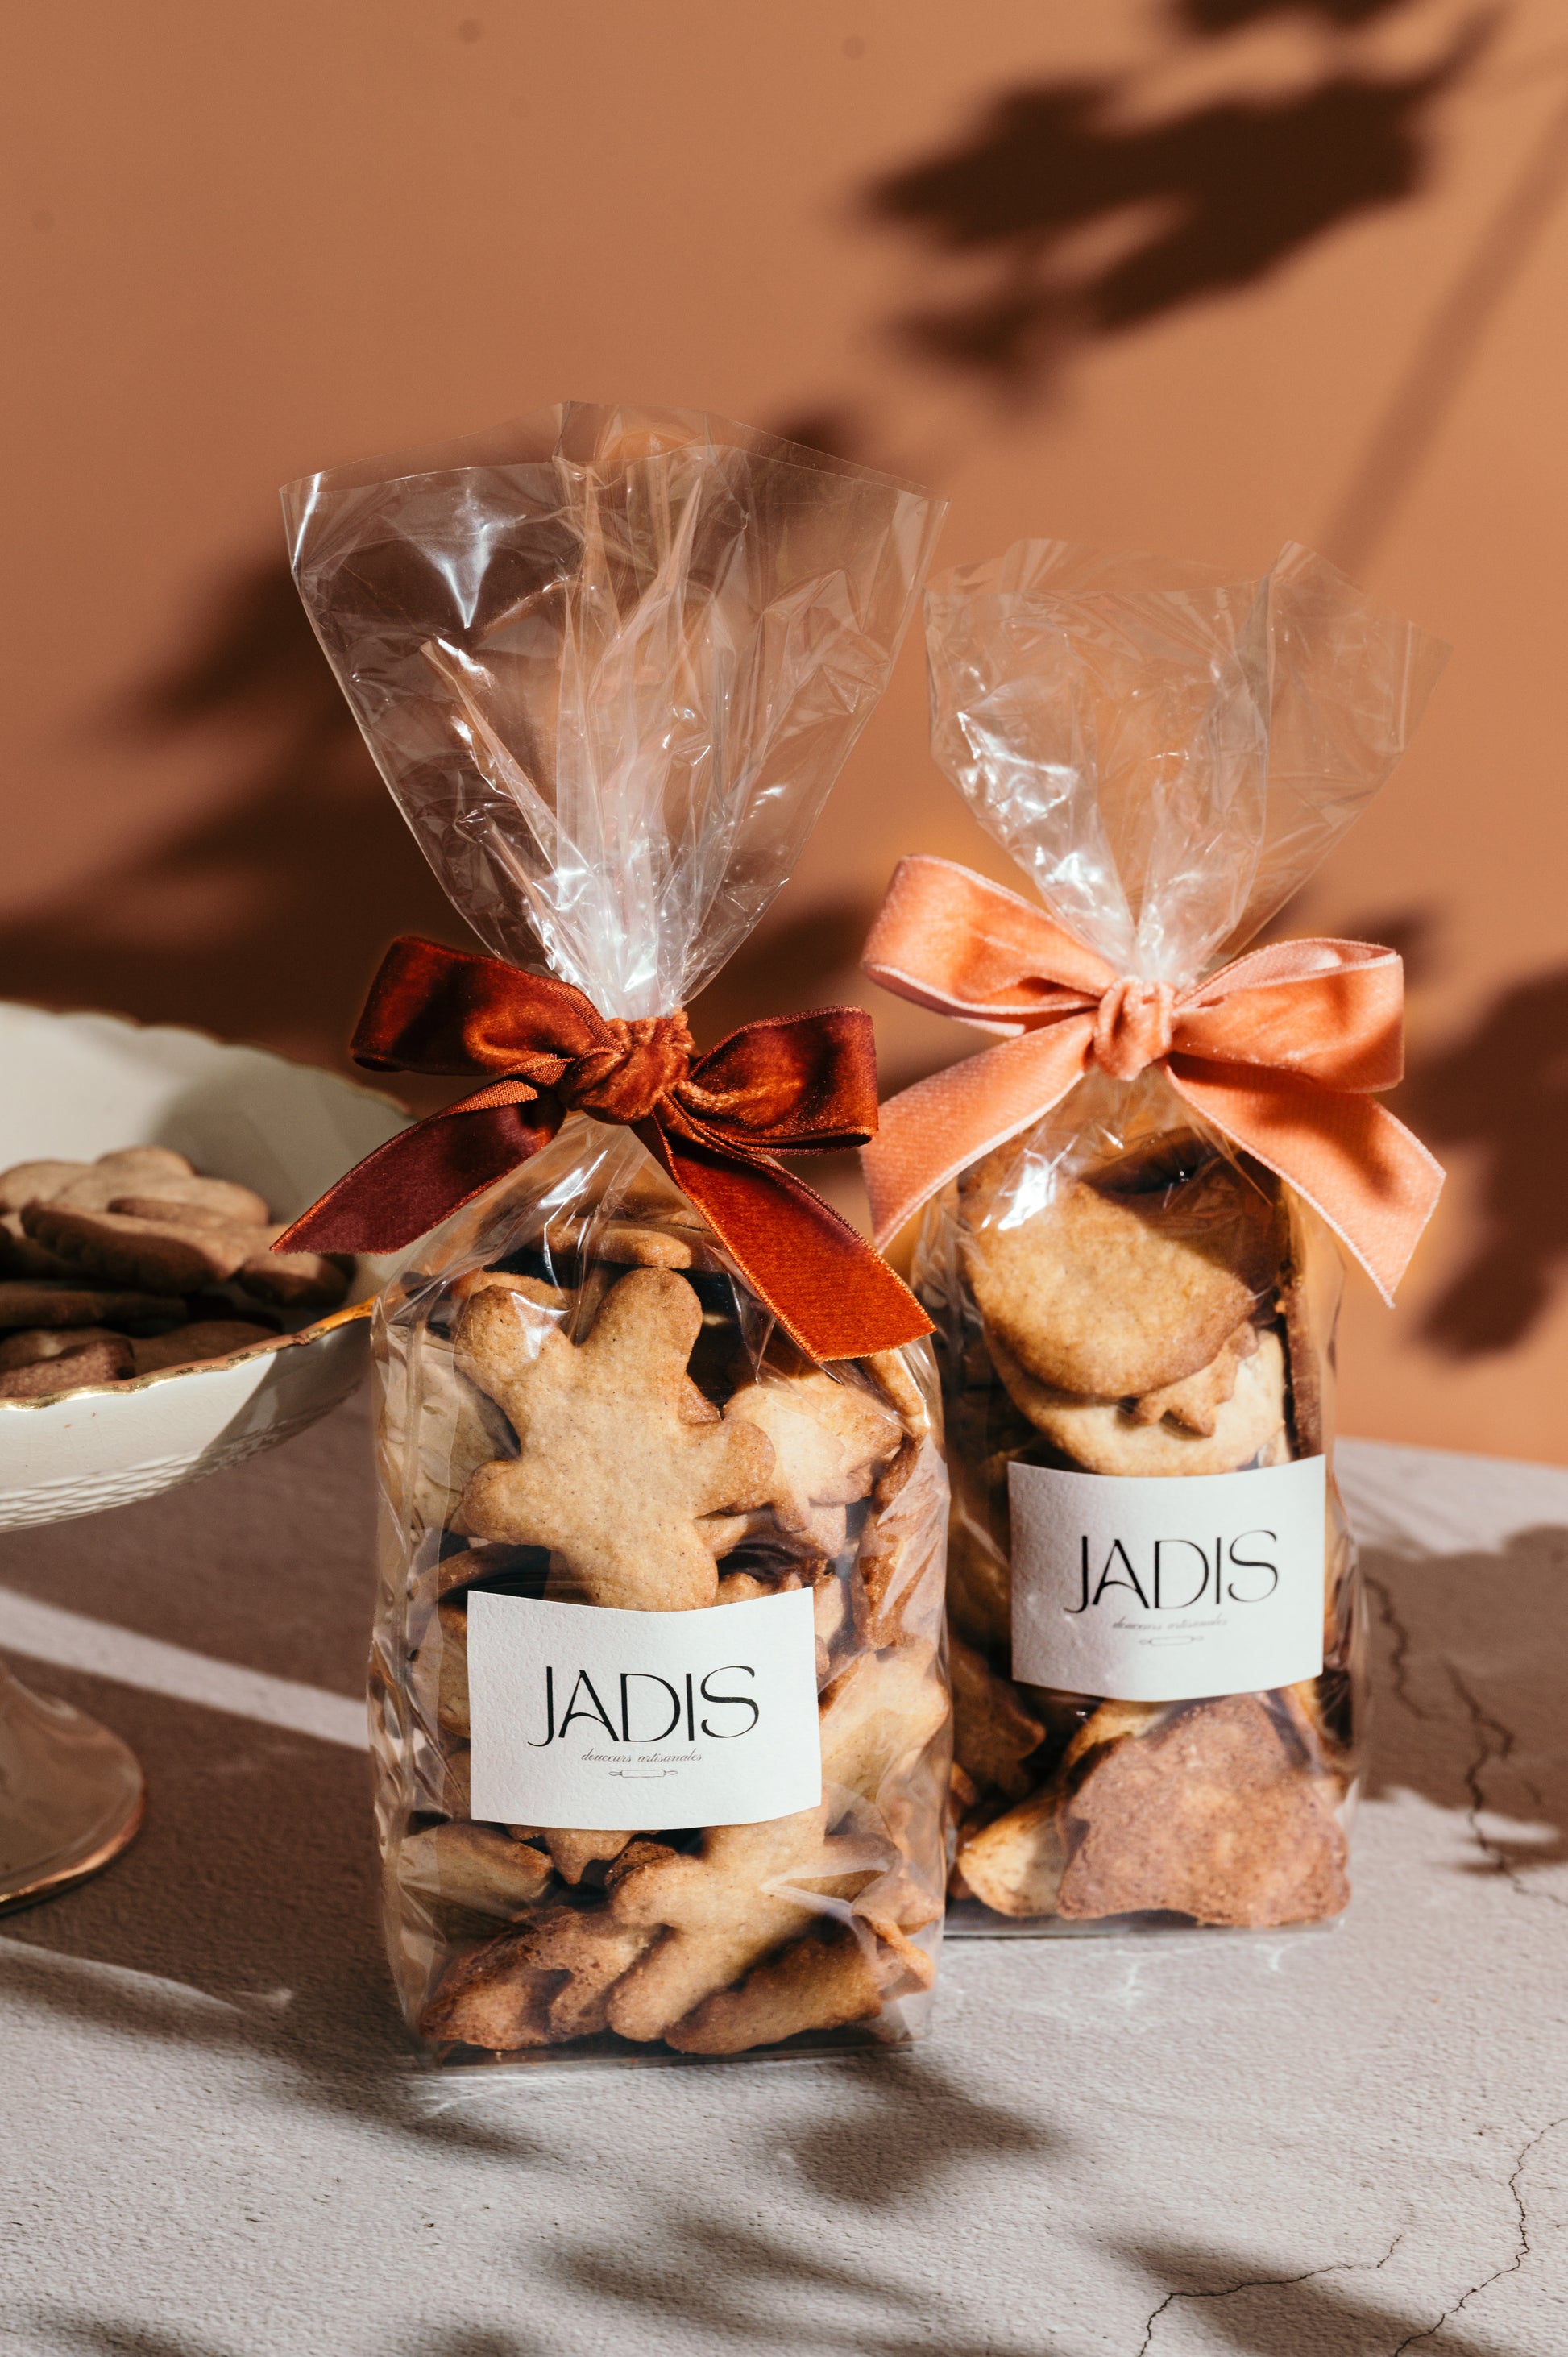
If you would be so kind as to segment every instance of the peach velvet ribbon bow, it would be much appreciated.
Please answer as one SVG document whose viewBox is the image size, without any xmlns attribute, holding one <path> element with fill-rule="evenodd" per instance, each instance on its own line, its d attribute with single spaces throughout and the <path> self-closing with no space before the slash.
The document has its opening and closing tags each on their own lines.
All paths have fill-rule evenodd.
<svg viewBox="0 0 1568 2357">
<path fill-rule="evenodd" d="M 1279 942 L 1244 955 L 1189 988 L 1123 976 L 1039 907 L 948 861 L 919 856 L 900 863 L 865 947 L 867 974 L 905 999 L 1007 1036 L 1002 1044 L 938 1073 L 883 1104 L 877 1135 L 862 1152 L 878 1246 L 959 1170 L 1042 1118 L 1094 1066 L 1127 1082 L 1156 1064 L 1193 1111 L 1290 1184 L 1324 1216 L 1390 1301 L 1444 1183 L 1438 1162 L 1372 1095 L 1402 1077 L 1402 963 L 1391 950 L 1327 938 Z"/>
</svg>

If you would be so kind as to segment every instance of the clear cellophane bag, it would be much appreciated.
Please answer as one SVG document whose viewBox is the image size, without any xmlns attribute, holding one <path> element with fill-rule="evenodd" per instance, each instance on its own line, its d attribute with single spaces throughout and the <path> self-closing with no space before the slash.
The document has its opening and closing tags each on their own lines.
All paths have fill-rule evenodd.
<svg viewBox="0 0 1568 2357">
<path fill-rule="evenodd" d="M 820 1365 L 806 1358 L 632 1130 L 570 1113 L 544 1149 L 414 1247 L 374 1312 L 381 1569 L 371 1659 L 371 1729 L 387 1949 L 402 2008 L 426 2058 L 456 2067 L 800 2051 L 913 2040 L 929 2016 L 941 1922 L 950 1743 L 942 1598 L 947 1490 L 929 1344 Z M 767 909 L 889 672 L 940 512 L 913 489 L 707 417 L 569 406 L 455 449 L 306 481 L 285 496 L 300 590 L 386 780 L 456 905 L 496 954 L 575 984 L 607 1017 L 664 1016 L 696 994 Z M 682 1681 L 638 1667 L 637 1641 L 671 1612 L 723 1661 L 774 1640 L 724 1644 L 732 1609 L 768 1603 L 801 1646 L 814 1799 L 778 1815 L 693 1824 L 658 1794 L 682 1779 L 649 1744 L 647 1702 Z M 607 1791 L 626 1795 L 625 1824 L 519 1821 L 481 1749 L 541 1702 L 504 1684 L 477 1636 L 523 1606 L 597 1621 L 607 1599 L 629 1642 L 629 1681 L 553 1686 L 538 1737 L 595 1706 Z M 749 1731 L 732 1676 L 707 1714 L 687 1678 L 682 1745 Z"/>
<path fill-rule="evenodd" d="M 1354 1548 L 1332 1475 L 1335 1325 L 1342 1279 L 1338 1243 L 1308 1204 L 1192 1112 L 1156 1064 L 1125 1082 L 1095 1067 L 1041 1122 L 972 1165 L 926 1208 L 911 1281 L 937 1327 L 953 1499 L 949 1565 L 958 1821 L 949 1930 L 1038 1934 L 1326 1921 L 1348 1900 L 1347 1833 L 1359 1781 L 1364 1714 L 1363 1610 Z M 1371 607 L 1332 567 L 1292 547 L 1262 581 L 1233 581 L 1205 567 L 1025 543 L 993 564 L 945 576 L 927 593 L 935 753 L 980 818 L 1031 877 L 1050 913 L 1121 974 L 1187 986 L 1239 952 L 1278 911 L 1394 767 L 1443 661 L 1438 643 Z M 1134 1699 L 1015 1676 L 1015 1519 L 1032 1466 L 1136 1485 L 1308 1463 L 1323 1463 L 1322 1670 L 1275 1687 L 1200 1694 L 1176 1670 L 1176 1698 Z M 1085 1556 L 1081 1611 L 1112 1605 L 1146 1638 L 1149 1571 L 1101 1538 L 1098 1595 Z M 1176 1661 L 1202 1617 L 1189 1614 L 1157 1640 Z"/>
</svg>

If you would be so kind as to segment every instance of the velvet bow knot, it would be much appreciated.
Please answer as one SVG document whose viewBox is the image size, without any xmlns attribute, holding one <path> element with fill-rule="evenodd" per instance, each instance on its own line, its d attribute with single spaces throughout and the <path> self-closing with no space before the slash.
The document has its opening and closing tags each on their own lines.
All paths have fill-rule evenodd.
<svg viewBox="0 0 1568 2357">
<path fill-rule="evenodd" d="M 1280 942 L 1249 953 L 1189 988 L 1122 975 L 1037 906 L 947 861 L 919 856 L 900 863 L 866 946 L 865 967 L 873 979 L 914 1002 L 1005 1036 L 1004 1043 L 934 1075 L 883 1105 L 878 1133 L 863 1156 L 879 1245 L 958 1171 L 1042 1118 L 1093 1065 L 1125 1082 L 1155 1064 L 1192 1109 L 1315 1205 L 1390 1300 L 1444 1183 L 1441 1168 L 1417 1139 L 1371 1097 L 1402 1077 L 1402 965 L 1391 950 L 1332 938 Z"/>
<path fill-rule="evenodd" d="M 866 1144 L 877 1125 L 875 1067 L 870 1017 L 843 1006 L 744 1026 L 699 1058 L 683 1012 L 631 1020 L 603 1017 L 575 985 L 408 935 L 393 942 L 375 977 L 351 1047 L 355 1060 L 368 1069 L 489 1078 L 485 1086 L 388 1141 L 340 1179 L 278 1240 L 276 1250 L 399 1252 L 542 1148 L 573 1110 L 628 1125 L 705 1218 L 751 1286 L 804 1349 L 819 1361 L 861 1355 L 909 1341 L 931 1328 L 914 1297 L 864 1239 L 775 1158 L 775 1151 L 825 1151 Z"/>
<path fill-rule="evenodd" d="M 671 1015 L 650 1018 L 602 1018 L 612 1039 L 605 1046 L 565 1061 L 553 1088 L 565 1108 L 631 1126 L 650 1117 L 662 1099 L 677 1092 L 689 1071 L 695 1047 L 682 1009 Z"/>
<path fill-rule="evenodd" d="M 1101 995 L 1095 1011 L 1092 1047 L 1093 1060 L 1116 1079 L 1131 1082 L 1150 1064 L 1165 1058 L 1173 1044 L 1176 990 L 1170 983 L 1146 983 L 1127 975 L 1117 980 Z"/>
</svg>

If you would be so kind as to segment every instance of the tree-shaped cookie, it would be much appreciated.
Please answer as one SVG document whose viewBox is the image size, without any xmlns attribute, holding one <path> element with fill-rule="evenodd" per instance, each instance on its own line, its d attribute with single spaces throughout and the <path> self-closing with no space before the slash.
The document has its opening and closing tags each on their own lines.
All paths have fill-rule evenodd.
<svg viewBox="0 0 1568 2357">
<path fill-rule="evenodd" d="M 654 1857 L 617 1880 L 610 1906 L 619 1921 L 635 1928 L 664 1927 L 661 1936 L 611 1993 L 609 2024 L 623 2036 L 644 2042 L 660 2037 L 716 1991 L 730 1986 L 783 1942 L 811 1929 L 828 1900 L 852 1899 L 888 1875 L 889 1844 L 857 1831 L 843 1836 L 827 1831 L 854 1795 L 871 1799 L 940 1731 L 950 1708 L 934 1646 L 908 1645 L 881 1656 L 860 1653 L 826 1690 L 820 1711 L 824 1799 L 816 1808 L 758 1824 L 709 1827 L 700 1855 Z M 930 1909 L 918 1909 L 918 1921 L 929 1921 Z"/>
<path fill-rule="evenodd" d="M 723 1543 L 721 1528 L 704 1531 L 703 1517 L 746 1512 L 763 1504 L 772 1487 L 775 1457 L 768 1437 L 753 1426 L 725 1424 L 686 1377 L 687 1361 L 703 1323 L 699 1297 L 683 1278 L 665 1269 L 636 1268 L 607 1293 L 588 1338 L 579 1346 L 524 1318 L 503 1288 L 485 1287 L 464 1304 L 454 1335 L 458 1364 L 507 1414 L 519 1437 L 519 1458 L 479 1466 L 464 1488 L 462 1526 L 473 1536 L 550 1548 L 565 1561 L 573 1595 L 596 1605 L 631 1609 L 679 1609 L 711 1606 L 716 1597 L 715 1547 Z"/>
<path fill-rule="evenodd" d="M 605 2029 L 607 1995 L 647 1946 L 652 1934 L 626 1926 L 604 1911 L 557 1906 L 455 1959 L 421 2013 L 420 2033 L 434 2043 L 452 2040 L 497 2051 L 562 2042 Z"/>
<path fill-rule="evenodd" d="M 836 1841 L 826 1834 L 827 1803 L 813 1809 L 754 1825 L 713 1827 L 704 1834 L 702 1855 L 656 1857 L 617 1881 L 611 1903 L 613 1916 L 626 1928 L 661 1935 L 609 1994 L 608 2022 L 620 2035 L 644 2043 L 657 2039 L 715 1991 L 731 1985 L 779 1943 L 810 1928 L 827 1900 L 850 1897 L 870 1878 L 860 1844 Z"/>
<path fill-rule="evenodd" d="M 681 2052 L 736 2053 L 808 2031 L 835 2029 L 876 2017 L 886 1999 L 930 1987 L 935 1976 L 935 1962 L 892 1924 L 829 1922 L 754 1968 L 736 1989 L 715 1992 L 666 2033 L 669 2043 Z"/>
</svg>

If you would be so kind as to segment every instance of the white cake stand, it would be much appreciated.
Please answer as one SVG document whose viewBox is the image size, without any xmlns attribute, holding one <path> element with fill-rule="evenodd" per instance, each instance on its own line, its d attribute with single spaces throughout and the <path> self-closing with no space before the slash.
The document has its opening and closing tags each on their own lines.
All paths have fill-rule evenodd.
<svg viewBox="0 0 1568 2357">
<path fill-rule="evenodd" d="M 0 1168 L 34 1158 L 89 1159 L 124 1145 L 163 1144 L 186 1154 L 200 1171 L 252 1186 L 283 1219 L 298 1213 L 341 1172 L 408 1123 L 393 1102 L 329 1073 L 177 1028 L 142 1026 L 104 1015 L 58 1015 L 0 1002 Z M 39 1524 L 96 1512 L 220 1470 L 305 1429 L 353 1389 L 367 1361 L 369 1304 L 380 1280 L 380 1264 L 361 1261 L 345 1308 L 224 1360 L 38 1401 L 0 1401 L 0 1528 Z M 140 1762 L 122 1740 L 73 1706 L 32 1692 L 0 1664 L 0 1913 L 38 1902 L 101 1870 L 135 1836 L 146 1808 Z"/>
</svg>

